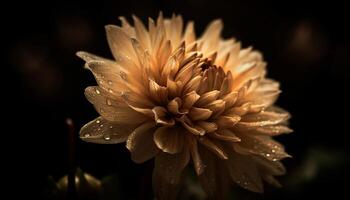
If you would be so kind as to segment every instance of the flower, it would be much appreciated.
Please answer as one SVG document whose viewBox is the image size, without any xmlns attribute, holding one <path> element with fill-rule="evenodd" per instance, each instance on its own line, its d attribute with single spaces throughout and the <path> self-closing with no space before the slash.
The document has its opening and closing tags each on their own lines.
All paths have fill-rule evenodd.
<svg viewBox="0 0 350 200">
<path fill-rule="evenodd" d="M 86 61 L 85 67 L 93 73 L 99 86 L 87 87 L 85 91 L 86 98 L 92 103 L 101 116 L 86 124 L 80 131 L 80 136 L 84 141 L 104 144 L 125 143 L 131 154 L 132 160 L 139 164 L 155 157 L 153 176 L 153 188 L 158 199 L 174 199 L 180 187 L 182 170 L 192 161 L 200 183 L 210 198 L 223 199 L 231 180 L 238 185 L 255 192 L 263 192 L 262 180 L 274 185 L 280 186 L 274 176 L 284 174 L 285 170 L 280 160 L 289 156 L 282 145 L 271 137 L 292 131 L 287 127 L 288 113 L 274 104 L 280 92 L 279 83 L 266 77 L 266 66 L 261 53 L 250 48 L 242 48 L 240 43 L 233 39 L 224 39 L 220 36 L 223 25 L 220 19 L 210 23 L 201 37 L 196 37 L 193 22 L 189 22 L 184 30 L 182 16 L 177 16 L 167 19 L 160 14 L 156 22 L 149 18 L 148 29 L 137 17 L 133 16 L 134 26 L 130 25 L 124 17 L 120 17 L 122 26 L 106 25 L 107 40 L 115 60 L 111 60 L 84 52 L 77 52 L 78 56 Z"/>
</svg>

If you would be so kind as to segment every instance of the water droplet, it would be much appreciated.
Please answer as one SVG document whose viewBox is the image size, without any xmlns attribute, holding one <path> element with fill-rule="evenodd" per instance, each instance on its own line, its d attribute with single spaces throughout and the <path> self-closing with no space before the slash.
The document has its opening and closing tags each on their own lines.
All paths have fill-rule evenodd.
<svg viewBox="0 0 350 200">
<path fill-rule="evenodd" d="M 91 136 L 89 135 L 91 134 L 87 133 L 83 136 L 87 138 Z"/>
<path fill-rule="evenodd" d="M 271 152 L 274 153 L 277 151 L 273 149 L 272 148 Z"/>
<path fill-rule="evenodd" d="M 109 126 L 110 129 L 114 128 L 112 127 L 114 126 Z"/>
<path fill-rule="evenodd" d="M 276 157 L 275 159 L 274 157 L 273 161 L 277 161 Z"/>
<path fill-rule="evenodd" d="M 107 134 L 103 136 L 105 140 L 109 141 L 111 138 L 109 134 Z"/>
<path fill-rule="evenodd" d="M 106 104 L 110 106 L 112 105 L 111 101 L 108 99 L 106 99 Z"/>
<path fill-rule="evenodd" d="M 103 127 L 103 124 L 100 124 L 100 127 Z"/>
<path fill-rule="evenodd" d="M 108 90 L 109 93 L 113 93 L 113 91 L 110 87 Z"/>
<path fill-rule="evenodd" d="M 266 157 L 270 157 L 270 153 L 269 155 L 267 152 Z"/>
<path fill-rule="evenodd" d="M 96 88 L 95 90 L 97 94 L 100 94 L 100 91 Z"/>
<path fill-rule="evenodd" d="M 96 123 L 99 124 L 100 122 L 100 120 L 96 120 Z"/>
<path fill-rule="evenodd" d="M 111 85 L 112 85 L 112 81 L 108 81 L 108 84 Z"/>
<path fill-rule="evenodd" d="M 120 76 L 123 80 L 127 80 L 127 76 L 126 73 L 121 71 L 119 74 Z"/>
</svg>

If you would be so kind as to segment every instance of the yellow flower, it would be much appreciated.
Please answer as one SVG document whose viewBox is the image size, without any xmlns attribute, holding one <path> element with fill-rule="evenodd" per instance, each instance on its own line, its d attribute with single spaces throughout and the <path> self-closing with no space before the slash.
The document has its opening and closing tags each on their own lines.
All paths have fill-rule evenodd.
<svg viewBox="0 0 350 200">
<path fill-rule="evenodd" d="M 153 188 L 158 199 L 175 199 L 180 186 L 181 174 L 191 159 L 200 182 L 210 198 L 223 199 L 231 178 L 234 183 L 252 191 L 263 192 L 262 179 L 279 187 L 278 183 L 273 176 L 284 174 L 285 170 L 280 160 L 289 156 L 282 145 L 272 139 L 272 136 L 292 132 L 287 126 L 289 115 L 286 111 L 273 106 L 280 92 L 278 82 L 265 78 L 266 66 L 261 53 L 250 48 L 244 48 L 234 39 L 223 39 L 220 35 L 223 25 L 220 19 L 210 23 L 201 37 L 196 37 L 193 22 L 189 22 L 184 29 L 182 16 L 175 16 L 165 20 L 161 13 L 156 22 L 149 18 L 148 29 L 137 17 L 133 17 L 134 23 L 133 27 L 121 16 L 122 26 L 106 25 L 107 37 L 114 61 L 84 52 L 77 52 L 78 56 L 86 61 L 85 65 L 94 75 L 98 85 L 86 88 L 85 95 L 101 116 L 82 127 L 79 135 L 84 141 L 105 144 L 110 144 L 126 142 L 126 147 L 130 150 L 132 160 L 139 164 L 155 157 L 155 165 L 153 173 Z"/>
</svg>

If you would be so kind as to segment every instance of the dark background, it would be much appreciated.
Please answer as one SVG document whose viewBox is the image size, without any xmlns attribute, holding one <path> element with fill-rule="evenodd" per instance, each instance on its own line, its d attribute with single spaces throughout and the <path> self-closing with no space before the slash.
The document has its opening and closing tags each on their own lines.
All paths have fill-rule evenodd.
<svg viewBox="0 0 350 200">
<path fill-rule="evenodd" d="M 164 0 L 142 1 L 133 0 L 115 1 L 95 1 L 47 1 L 43 2 L 33 1 L 24 2 L 12 1 L 2 9 L 2 28 L 6 59 L 2 74 L 3 87 L 2 98 L 5 102 L 3 110 L 8 111 L 4 120 L 2 152 L 7 160 L 4 164 L 11 170 L 2 172 L 11 179 L 7 185 L 16 192 L 11 195 L 24 195 L 28 197 L 34 195 L 38 198 L 50 198 L 51 181 L 57 181 L 68 172 L 68 132 L 64 123 L 67 117 L 73 118 L 76 128 L 76 136 L 80 127 L 98 115 L 83 95 L 84 88 L 96 84 L 92 74 L 83 68 L 83 61 L 74 56 L 76 51 L 83 50 L 107 57 L 112 57 L 107 44 L 104 29 L 105 24 L 120 24 L 117 17 L 125 16 L 130 20 L 132 14 L 138 15 L 145 23 L 148 17 L 156 18 L 161 9 L 168 18 L 173 13 L 182 14 L 185 20 L 195 20 L 197 35 L 201 33 L 209 22 L 216 18 L 222 18 L 225 26 L 223 33 L 224 38 L 235 36 L 246 47 L 250 45 L 263 52 L 268 65 L 269 76 L 281 82 L 283 92 L 277 104 L 292 113 L 291 127 L 296 131 L 289 135 L 277 137 L 285 145 L 287 150 L 294 158 L 284 161 L 289 173 L 280 179 L 284 186 L 281 190 L 268 188 L 264 195 L 256 195 L 241 190 L 235 191 L 240 198 L 234 199 L 297 199 L 310 197 L 341 197 L 348 194 L 349 166 L 349 148 L 347 124 L 349 117 L 347 113 L 350 71 L 349 18 L 347 6 L 340 1 L 310 2 L 298 0 L 290 0 L 274 2 L 253 0 L 249 1 L 199 0 L 176 1 Z M 152 199 L 150 173 L 152 167 L 152 161 L 139 166 L 132 162 L 124 145 L 96 145 L 82 142 L 76 137 L 76 162 L 81 169 L 99 179 L 113 174 L 117 174 L 121 199 Z"/>
</svg>

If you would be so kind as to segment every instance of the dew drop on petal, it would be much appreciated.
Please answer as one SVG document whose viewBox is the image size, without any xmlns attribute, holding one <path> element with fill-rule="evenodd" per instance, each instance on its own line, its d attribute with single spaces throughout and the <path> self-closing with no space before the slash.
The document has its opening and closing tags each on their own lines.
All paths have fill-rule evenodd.
<svg viewBox="0 0 350 200">
<path fill-rule="evenodd" d="M 109 134 L 106 134 L 102 137 L 106 140 L 109 141 L 111 138 Z"/>
<path fill-rule="evenodd" d="M 110 129 L 114 128 L 112 127 L 114 126 L 109 126 Z"/>
<path fill-rule="evenodd" d="M 100 94 L 100 91 L 96 88 L 95 90 L 97 94 Z"/>
<path fill-rule="evenodd" d="M 108 81 L 108 84 L 111 85 L 112 85 L 112 81 Z"/>
<path fill-rule="evenodd" d="M 87 133 L 83 136 L 87 138 L 91 136 L 89 135 L 91 134 Z"/>
<path fill-rule="evenodd" d="M 108 99 L 107 98 L 106 103 L 109 107 L 110 106 L 112 105 L 111 101 Z"/>
<path fill-rule="evenodd" d="M 96 123 L 99 124 L 100 122 L 100 120 L 96 120 Z"/>
</svg>

